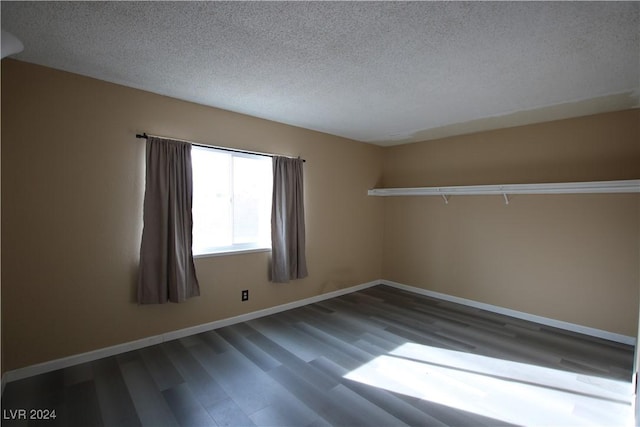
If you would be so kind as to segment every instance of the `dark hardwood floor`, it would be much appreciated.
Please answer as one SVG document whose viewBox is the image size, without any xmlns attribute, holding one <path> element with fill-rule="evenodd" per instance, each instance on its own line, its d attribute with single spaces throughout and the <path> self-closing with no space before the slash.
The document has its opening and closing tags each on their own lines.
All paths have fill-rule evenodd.
<svg viewBox="0 0 640 427">
<path fill-rule="evenodd" d="M 3 426 L 154 426 L 380 426 L 413 425 L 419 426 L 570 425 L 631 425 L 631 379 L 633 347 L 593 338 L 426 297 L 385 286 L 378 286 L 293 310 L 7 384 L 2 398 Z M 24 408 L 27 418 L 40 417 L 55 409 L 55 420 L 20 420 Z"/>
</svg>

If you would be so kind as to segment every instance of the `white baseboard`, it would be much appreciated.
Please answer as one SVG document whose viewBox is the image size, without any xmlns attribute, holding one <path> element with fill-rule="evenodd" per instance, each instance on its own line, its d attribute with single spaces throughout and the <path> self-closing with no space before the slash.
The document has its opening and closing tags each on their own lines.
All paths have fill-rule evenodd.
<svg viewBox="0 0 640 427">
<path fill-rule="evenodd" d="M 3 390 L 6 382 L 10 382 L 88 362 L 165 342 L 239 323 L 300 307 L 361 290 L 381 284 L 379 280 L 366 283 L 334 291 L 308 298 L 268 308 L 237 316 L 178 330 L 133 341 L 87 352 L 8 371 L 2 377 L 2 386 Z"/>
<path fill-rule="evenodd" d="M 633 337 L 572 323 L 553 319 L 518 311 L 502 307 L 441 293 L 399 283 L 387 280 L 381 280 L 380 283 L 400 289 L 438 299 L 456 303 L 488 311 L 553 327 L 583 334 L 629 345 L 635 345 L 637 340 Z"/>
</svg>

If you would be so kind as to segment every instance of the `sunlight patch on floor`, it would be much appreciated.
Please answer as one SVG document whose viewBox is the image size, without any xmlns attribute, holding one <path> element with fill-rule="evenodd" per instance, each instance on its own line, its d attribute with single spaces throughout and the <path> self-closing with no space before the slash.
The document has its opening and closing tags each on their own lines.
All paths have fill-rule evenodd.
<svg viewBox="0 0 640 427">
<path fill-rule="evenodd" d="M 431 347 L 413 343 L 407 343 L 386 354 L 380 356 L 345 375 L 346 379 L 429 401 L 506 422 L 522 425 L 554 426 L 563 425 L 629 426 L 633 424 L 632 409 L 632 386 L 630 382 L 619 381 L 461 352 Z"/>
</svg>

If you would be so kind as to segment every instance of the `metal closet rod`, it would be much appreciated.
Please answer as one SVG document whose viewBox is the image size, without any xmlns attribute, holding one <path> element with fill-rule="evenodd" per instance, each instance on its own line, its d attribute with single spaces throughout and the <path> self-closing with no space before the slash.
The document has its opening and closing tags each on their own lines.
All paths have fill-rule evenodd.
<svg viewBox="0 0 640 427">
<path fill-rule="evenodd" d="M 295 158 L 290 156 L 283 156 L 278 154 L 259 152 L 229 148 L 225 147 L 215 146 L 202 144 L 187 140 L 168 137 L 156 135 L 150 135 L 145 132 L 141 134 L 136 134 L 136 138 L 141 139 L 147 139 L 150 137 L 154 137 L 189 143 L 194 146 L 205 148 L 214 149 L 223 151 L 240 153 L 256 155 L 268 157 L 284 157 Z M 307 160 L 302 159 L 303 163 Z"/>
</svg>

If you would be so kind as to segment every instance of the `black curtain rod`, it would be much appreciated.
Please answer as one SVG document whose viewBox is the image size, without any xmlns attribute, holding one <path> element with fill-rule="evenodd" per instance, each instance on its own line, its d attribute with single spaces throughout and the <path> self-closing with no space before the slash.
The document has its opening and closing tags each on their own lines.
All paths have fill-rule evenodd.
<svg viewBox="0 0 640 427">
<path fill-rule="evenodd" d="M 268 157 L 278 157 L 281 155 L 267 153 L 257 152 L 245 150 L 235 149 L 225 147 L 213 146 L 197 143 L 191 141 L 180 139 L 164 137 L 163 136 L 151 135 L 160 138 L 183 142 L 185 142 L 198 147 L 213 149 L 224 151 L 256 155 Z M 136 134 L 136 138 L 141 139 L 147 139 L 151 136 L 145 132 L 141 134 Z M 302 159 L 303 163 L 307 160 Z M 281 156 L 284 157 L 292 157 L 288 156 Z"/>
</svg>

